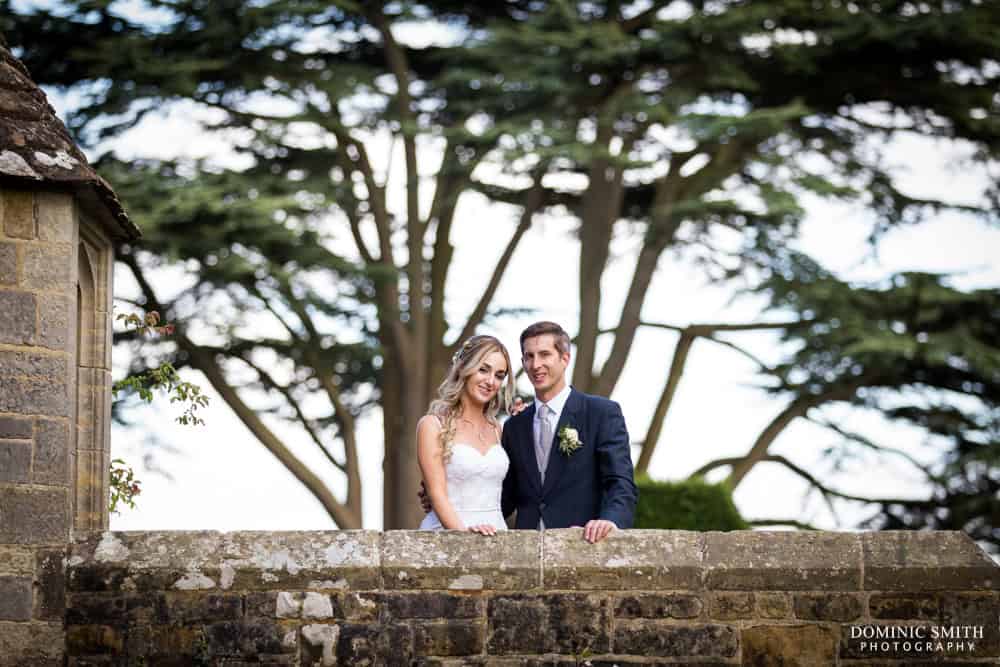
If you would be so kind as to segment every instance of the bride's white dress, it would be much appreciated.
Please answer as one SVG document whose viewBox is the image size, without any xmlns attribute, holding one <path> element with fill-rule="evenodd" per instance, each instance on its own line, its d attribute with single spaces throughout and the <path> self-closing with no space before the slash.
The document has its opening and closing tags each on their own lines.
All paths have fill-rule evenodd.
<svg viewBox="0 0 1000 667">
<path fill-rule="evenodd" d="M 473 525 L 490 524 L 499 530 L 506 530 L 507 526 L 501 511 L 502 484 L 510 463 L 506 452 L 499 443 L 493 445 L 483 454 L 471 444 L 456 442 L 453 446 L 450 460 L 445 467 L 448 496 L 453 507 L 466 527 Z M 429 530 L 442 530 L 443 526 L 433 509 L 421 522 L 420 529 Z"/>
</svg>

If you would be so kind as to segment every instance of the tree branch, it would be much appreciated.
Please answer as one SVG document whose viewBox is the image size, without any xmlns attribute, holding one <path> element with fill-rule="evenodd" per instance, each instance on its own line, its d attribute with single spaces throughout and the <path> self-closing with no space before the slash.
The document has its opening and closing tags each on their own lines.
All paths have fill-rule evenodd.
<svg viewBox="0 0 1000 667">
<path fill-rule="evenodd" d="M 636 474 L 647 474 L 652 455 L 659 439 L 663 424 L 681 378 L 692 345 L 696 336 L 688 332 L 682 332 L 675 348 L 667 381 L 662 391 L 646 434 L 636 467 Z"/>
<path fill-rule="evenodd" d="M 492 276 L 482 296 L 467 320 L 460 335 L 449 347 L 447 351 L 448 356 L 454 353 L 463 342 L 474 333 L 475 329 L 481 322 L 489 305 L 492 300 L 519 242 L 531 225 L 533 217 L 541 205 L 542 199 L 541 173 L 538 173 L 534 183 L 528 193 L 519 223 L 494 269 Z"/>
</svg>

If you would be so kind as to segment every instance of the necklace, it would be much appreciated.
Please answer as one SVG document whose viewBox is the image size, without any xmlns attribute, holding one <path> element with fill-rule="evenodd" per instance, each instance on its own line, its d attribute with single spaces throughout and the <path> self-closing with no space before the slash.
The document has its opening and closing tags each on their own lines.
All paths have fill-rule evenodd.
<svg viewBox="0 0 1000 667">
<path fill-rule="evenodd" d="M 472 420 L 459 417 L 461 421 L 466 423 L 476 429 L 476 434 L 478 439 L 481 444 L 486 444 L 486 438 L 484 434 L 484 426 L 475 424 Z"/>
</svg>

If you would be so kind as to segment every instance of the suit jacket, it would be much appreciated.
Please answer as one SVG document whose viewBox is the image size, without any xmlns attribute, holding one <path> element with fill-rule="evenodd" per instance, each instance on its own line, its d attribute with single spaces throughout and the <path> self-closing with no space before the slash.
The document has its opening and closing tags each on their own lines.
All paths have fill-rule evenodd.
<svg viewBox="0 0 1000 667">
<path fill-rule="evenodd" d="M 588 521 L 595 518 L 611 520 L 620 528 L 631 528 L 638 494 L 635 484 L 627 431 L 620 405 L 607 399 L 582 393 L 572 389 L 555 430 L 543 484 L 539 475 L 533 435 L 534 404 L 506 421 L 503 429 L 501 442 L 511 462 L 503 484 L 501 506 L 505 518 L 517 509 L 515 529 L 536 529 L 541 516 L 547 528 L 565 528 L 574 525 L 582 526 Z M 559 450 L 559 432 L 565 425 L 578 430 L 582 446 L 568 456 Z"/>
</svg>

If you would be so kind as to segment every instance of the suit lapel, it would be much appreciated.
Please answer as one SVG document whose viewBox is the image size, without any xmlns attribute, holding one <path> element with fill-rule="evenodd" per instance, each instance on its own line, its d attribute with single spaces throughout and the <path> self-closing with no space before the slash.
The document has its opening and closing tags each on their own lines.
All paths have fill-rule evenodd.
<svg viewBox="0 0 1000 667">
<path fill-rule="evenodd" d="M 545 480 L 541 490 L 542 497 L 553 488 L 568 464 L 569 457 L 559 450 L 559 431 L 565 426 L 569 425 L 579 430 L 580 426 L 579 419 L 583 398 L 574 388 L 571 392 L 562 411 L 554 434 L 548 462 L 546 467 Z"/>
<path fill-rule="evenodd" d="M 516 446 L 520 447 L 523 460 L 528 470 L 528 478 L 536 492 L 540 493 L 542 486 L 540 475 L 538 471 L 537 458 L 535 453 L 533 427 L 533 422 L 535 411 L 534 401 L 524 412 L 518 424 L 518 430 L 515 434 Z"/>
</svg>

